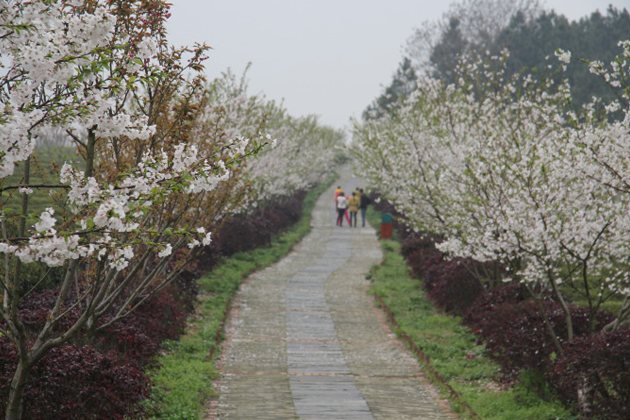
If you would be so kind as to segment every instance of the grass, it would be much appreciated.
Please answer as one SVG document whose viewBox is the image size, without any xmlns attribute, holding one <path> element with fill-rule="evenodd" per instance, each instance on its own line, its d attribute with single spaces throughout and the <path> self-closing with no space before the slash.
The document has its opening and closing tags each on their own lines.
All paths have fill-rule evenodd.
<svg viewBox="0 0 630 420">
<path fill-rule="evenodd" d="M 65 161 L 79 161 L 80 157 L 74 147 L 37 146 L 31 156 L 30 173 L 30 180 L 29 184 L 34 185 L 46 184 L 51 185 L 59 185 L 59 169 Z M 47 207 L 56 207 L 48 189 L 33 189 L 34 191 L 29 197 L 29 212 L 39 214 Z M 1 207 L 8 216 L 20 214 L 22 194 L 15 190 L 9 190 L 0 197 Z M 2 181 L 2 187 L 18 185 L 22 185 L 24 181 L 24 162 L 19 162 L 16 166 L 14 173 Z"/>
<path fill-rule="evenodd" d="M 186 334 L 177 341 L 166 342 L 163 347 L 163 355 L 157 360 L 159 367 L 149 373 L 154 385 L 151 396 L 147 403 L 153 419 L 176 420 L 198 420 L 203 413 L 206 402 L 217 395 L 212 387 L 212 381 L 218 377 L 213 355 L 217 355 L 223 338 L 223 325 L 233 297 L 244 279 L 250 274 L 281 260 L 310 230 L 310 215 L 317 199 L 334 181 L 333 177 L 306 195 L 303 207 L 303 214 L 299 222 L 286 232 L 278 236 L 270 246 L 243 253 L 239 253 L 226 260 L 199 280 L 201 292 L 195 316 L 190 319 Z"/>
<path fill-rule="evenodd" d="M 371 272 L 371 292 L 379 297 L 394 315 L 397 324 L 396 331 L 399 335 L 406 334 L 429 359 L 431 364 L 423 366 L 427 375 L 450 401 L 453 408 L 463 418 L 480 418 L 486 420 L 566 420 L 575 418 L 548 392 L 532 391 L 535 387 L 527 385 L 537 380 L 533 375 L 524 374 L 520 384 L 508 389 L 498 386 L 494 381 L 499 371 L 499 366 L 485 355 L 484 347 L 476 344 L 474 335 L 460 323 L 460 319 L 445 314 L 435 307 L 422 290 L 420 281 L 409 277 L 409 269 L 399 250 L 400 244 L 394 239 L 382 239 L 381 244 L 385 257 L 382 264 L 374 267 Z M 380 225 L 380 215 L 369 210 L 369 221 L 374 226 Z M 449 386 L 459 395 L 454 399 L 448 391 Z M 444 378 L 446 385 L 437 380 L 438 376 Z"/>
</svg>

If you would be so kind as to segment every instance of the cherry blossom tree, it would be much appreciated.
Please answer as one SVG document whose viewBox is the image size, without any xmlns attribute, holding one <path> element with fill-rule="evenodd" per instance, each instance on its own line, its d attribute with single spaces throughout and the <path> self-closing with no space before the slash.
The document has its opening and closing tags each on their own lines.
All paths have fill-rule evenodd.
<svg viewBox="0 0 630 420">
<path fill-rule="evenodd" d="M 614 291 L 625 297 L 617 319 L 607 328 L 617 328 L 630 317 L 630 282 L 628 278 L 628 256 L 626 250 L 628 217 L 624 208 L 630 192 L 629 186 L 630 162 L 626 153 L 630 137 L 630 41 L 623 41 L 618 44 L 623 50 L 607 67 L 603 62 L 581 59 L 575 60 L 587 65 L 591 73 L 601 78 L 615 94 L 616 99 L 607 104 L 599 100 L 588 106 L 581 120 L 572 120 L 569 144 L 571 148 L 580 151 L 580 159 L 574 163 L 573 168 L 585 177 L 601 185 L 606 191 L 604 207 L 613 207 L 622 214 L 622 226 L 612 225 L 605 231 L 614 237 L 609 252 L 610 263 L 615 268 L 606 272 L 606 292 Z M 567 65 L 571 62 L 571 53 L 558 50 L 557 57 Z"/>
<path fill-rule="evenodd" d="M 199 248 L 211 242 L 207 213 L 216 218 L 221 209 L 220 188 L 234 178 L 233 171 L 265 143 L 240 137 L 217 143 L 212 136 L 194 142 L 191 134 L 201 105 L 198 100 L 203 81 L 185 74 L 201 71 L 206 46 L 176 49 L 166 43 L 164 24 L 170 13 L 164 1 L 90 2 L 70 1 L 9 1 L 0 5 L 0 51 L 3 67 L 0 83 L 0 170 L 1 194 L 21 194 L 21 212 L 15 217 L 3 210 L 1 251 L 4 255 L 1 285 L 0 333 L 14 342 L 20 358 L 12 381 L 5 419 L 22 419 L 23 392 L 30 370 L 51 348 L 62 345 L 79 333 L 95 331 L 119 320 L 178 275 Z M 59 183 L 35 184 L 30 181 L 30 161 L 38 139 L 49 130 L 61 130 L 71 138 L 82 159 L 64 163 L 58 171 Z M 41 279 L 28 280 L 25 274 L 33 264 L 60 268 L 63 274 L 57 285 L 57 299 L 42 328 L 36 332 L 26 328 L 20 318 L 20 302 L 48 278 L 50 271 L 44 270 Z M 53 190 L 50 205 L 33 217 L 30 196 Z M 212 194 L 219 203 L 210 213 L 199 206 Z M 17 184 L 12 176 L 17 169 L 23 173 Z"/>
</svg>

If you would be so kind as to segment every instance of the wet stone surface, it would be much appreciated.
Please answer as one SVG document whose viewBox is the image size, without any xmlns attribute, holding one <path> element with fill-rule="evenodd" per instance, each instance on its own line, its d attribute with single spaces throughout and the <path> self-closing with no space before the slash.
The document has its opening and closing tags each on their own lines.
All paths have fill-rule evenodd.
<svg viewBox="0 0 630 420">
<path fill-rule="evenodd" d="M 313 230 L 290 255 L 275 265 L 251 276 L 241 289 L 230 317 L 226 340 L 219 364 L 223 376 L 218 383 L 221 398 L 210 409 L 206 419 L 257 419 L 348 420 L 457 419 L 454 415 L 445 411 L 446 403 L 435 399 L 436 393 L 427 387 L 416 362 L 395 338 L 367 292 L 368 282 L 364 279 L 371 266 L 380 262 L 381 255 L 374 228 L 336 227 L 333 205 L 334 187 L 318 199 L 312 220 Z M 356 181 L 346 171 L 339 182 L 348 191 L 357 187 Z"/>
</svg>

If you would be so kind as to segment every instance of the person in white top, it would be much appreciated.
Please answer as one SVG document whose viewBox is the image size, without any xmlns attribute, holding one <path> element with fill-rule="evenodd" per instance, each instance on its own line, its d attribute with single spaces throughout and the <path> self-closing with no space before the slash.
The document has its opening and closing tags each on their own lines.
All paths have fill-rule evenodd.
<svg viewBox="0 0 630 420">
<path fill-rule="evenodd" d="M 338 212 L 337 225 L 338 226 L 342 226 L 343 219 L 345 215 L 348 206 L 346 198 L 343 192 L 341 192 L 336 199 L 337 205 L 336 207 Z"/>
</svg>

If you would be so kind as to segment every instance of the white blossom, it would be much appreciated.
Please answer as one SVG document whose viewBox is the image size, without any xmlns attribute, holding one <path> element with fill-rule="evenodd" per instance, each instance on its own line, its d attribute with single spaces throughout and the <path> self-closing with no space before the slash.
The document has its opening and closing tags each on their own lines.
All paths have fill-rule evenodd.
<svg viewBox="0 0 630 420">
<path fill-rule="evenodd" d="M 167 243 L 161 251 L 157 254 L 159 256 L 157 257 L 163 258 L 168 256 L 172 254 L 172 247 L 170 243 Z"/>
<path fill-rule="evenodd" d="M 567 64 L 570 63 L 571 59 L 571 53 L 572 52 L 560 49 L 556 50 L 555 54 L 559 61 L 560 61 Z"/>
</svg>

